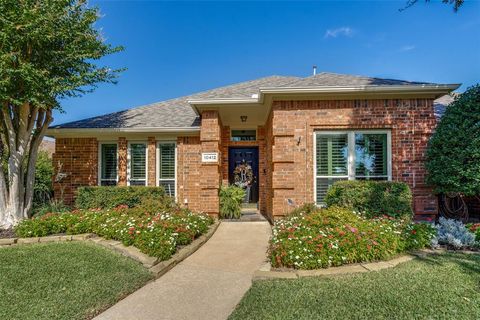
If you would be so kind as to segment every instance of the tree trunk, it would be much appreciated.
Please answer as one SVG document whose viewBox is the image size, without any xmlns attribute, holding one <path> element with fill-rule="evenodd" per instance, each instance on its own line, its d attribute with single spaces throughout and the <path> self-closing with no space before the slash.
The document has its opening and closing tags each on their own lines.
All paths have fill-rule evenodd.
<svg viewBox="0 0 480 320">
<path fill-rule="evenodd" d="M 29 217 L 32 209 L 35 174 L 35 164 L 37 159 L 38 149 L 48 127 L 53 120 L 51 109 L 44 109 L 33 106 L 27 103 L 20 106 L 13 106 L 7 102 L 3 102 L 0 117 L 0 133 L 3 146 L 7 151 L 8 159 L 7 174 L 5 174 L 3 167 L 0 165 L 0 227 L 7 228 L 14 226 L 21 220 Z"/>
</svg>

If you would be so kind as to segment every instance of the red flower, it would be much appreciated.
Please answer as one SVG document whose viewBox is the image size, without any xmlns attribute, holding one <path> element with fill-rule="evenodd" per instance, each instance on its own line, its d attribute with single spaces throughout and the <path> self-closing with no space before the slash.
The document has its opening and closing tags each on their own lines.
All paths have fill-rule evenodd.
<svg viewBox="0 0 480 320">
<path fill-rule="evenodd" d="M 412 234 L 414 235 L 418 232 L 416 230 L 412 230 L 411 233 Z"/>
</svg>

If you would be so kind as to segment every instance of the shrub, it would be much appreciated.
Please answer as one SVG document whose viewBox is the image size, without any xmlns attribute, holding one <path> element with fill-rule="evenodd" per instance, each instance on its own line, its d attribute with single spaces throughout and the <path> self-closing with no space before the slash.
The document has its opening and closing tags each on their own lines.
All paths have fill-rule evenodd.
<svg viewBox="0 0 480 320">
<path fill-rule="evenodd" d="M 440 217 L 439 222 L 436 226 L 437 232 L 437 236 L 432 239 L 432 246 L 436 247 L 439 245 L 446 245 L 455 249 L 461 249 L 470 247 L 474 245 L 475 241 L 475 235 L 468 230 L 464 224 L 460 221 L 452 219 L 447 219 L 443 217 Z"/>
<path fill-rule="evenodd" d="M 40 206 L 34 208 L 34 216 L 38 217 L 50 213 L 61 213 L 70 211 L 70 208 L 61 201 L 57 200 L 51 200 L 39 205 Z"/>
<path fill-rule="evenodd" d="M 442 118 L 429 142 L 426 156 L 427 182 L 435 187 L 436 192 L 441 193 L 460 193 L 467 196 L 480 195 L 480 181 L 479 177 L 480 165 L 480 84 L 469 88 L 450 104 Z"/>
<path fill-rule="evenodd" d="M 130 207 L 140 206 L 143 204 L 150 207 L 150 209 L 154 208 L 158 209 L 165 208 L 169 208 L 173 206 L 174 202 L 172 198 L 166 195 L 164 189 L 161 187 L 144 187 L 140 186 L 122 187 L 117 186 L 113 187 L 97 186 L 99 187 L 82 187 L 77 189 L 76 207 L 80 209 L 91 209 L 96 208 L 107 209 L 111 209 L 122 205 L 126 205 Z"/>
<path fill-rule="evenodd" d="M 219 191 L 220 205 L 220 217 L 222 218 L 235 219 L 239 219 L 241 216 L 241 205 L 245 197 L 245 189 L 232 185 L 228 186 L 222 186 Z"/>
<path fill-rule="evenodd" d="M 380 218 L 371 220 L 353 213 L 350 209 L 335 207 L 331 207 L 324 209 L 319 209 L 307 214 L 299 213 L 295 215 L 290 215 L 274 224 L 270 250 L 270 257 L 273 267 L 285 267 L 303 269 L 313 269 L 352 263 L 386 259 L 395 255 L 405 250 L 405 244 L 401 235 L 401 224 L 393 219 L 386 219 Z"/>
<path fill-rule="evenodd" d="M 411 218 L 413 214 L 411 206 L 412 200 L 412 195 L 408 185 L 402 182 L 376 181 L 358 181 L 339 181 L 333 184 L 327 192 L 325 199 L 327 206 L 339 206 L 352 209 L 356 211 L 364 213 L 368 217 L 377 217 L 385 215 L 396 218 Z"/>
<path fill-rule="evenodd" d="M 470 223 L 472 224 L 468 224 L 467 227 L 468 228 L 470 232 L 474 233 L 476 238 L 476 241 L 480 243 L 480 223 L 474 223 L 476 224 Z"/>
<path fill-rule="evenodd" d="M 130 209 L 125 205 L 113 209 L 97 210 L 78 210 L 62 214 L 50 213 L 34 219 L 24 220 L 15 227 L 16 236 L 25 237 L 48 236 L 46 235 L 65 233 L 69 234 L 94 233 L 107 239 L 115 239 L 126 245 L 133 245 L 146 254 L 166 261 L 176 250 L 177 246 L 189 244 L 194 239 L 207 231 L 209 226 L 213 223 L 213 219 L 207 215 L 195 214 L 186 209 L 175 208 L 168 212 L 160 212 L 153 214 L 143 211 L 139 208 Z"/>
<path fill-rule="evenodd" d="M 33 201 L 34 203 L 34 207 L 40 207 L 46 203 L 51 199 L 53 191 L 52 181 L 53 171 L 54 173 L 52 160 L 47 151 L 39 151 L 38 154 L 35 169 L 34 197 Z"/>
<path fill-rule="evenodd" d="M 421 249 L 430 246 L 432 239 L 434 239 L 437 233 L 436 228 L 432 224 L 428 223 L 406 223 L 403 232 L 403 238 L 405 242 L 405 249 L 410 250 Z"/>
</svg>

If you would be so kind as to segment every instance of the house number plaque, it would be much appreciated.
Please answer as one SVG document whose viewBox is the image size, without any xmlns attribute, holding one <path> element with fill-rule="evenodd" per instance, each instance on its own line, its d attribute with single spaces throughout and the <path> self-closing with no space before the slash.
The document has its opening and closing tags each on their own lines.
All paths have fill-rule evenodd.
<svg viewBox="0 0 480 320">
<path fill-rule="evenodd" d="M 218 153 L 211 152 L 209 153 L 202 153 L 202 162 L 207 163 L 218 162 Z"/>
</svg>

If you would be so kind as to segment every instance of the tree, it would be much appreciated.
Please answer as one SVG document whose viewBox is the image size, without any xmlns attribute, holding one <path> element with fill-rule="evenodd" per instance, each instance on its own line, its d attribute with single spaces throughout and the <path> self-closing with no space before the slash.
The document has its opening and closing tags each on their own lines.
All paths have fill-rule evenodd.
<svg viewBox="0 0 480 320">
<path fill-rule="evenodd" d="M 449 5 L 453 5 L 453 8 L 454 12 L 457 12 L 464 2 L 464 0 L 442 0 L 442 3 Z M 408 0 L 404 8 L 400 9 L 400 11 L 402 11 L 408 8 L 409 8 L 419 2 L 419 0 Z M 425 0 L 425 2 L 430 2 L 430 0 Z"/>
<path fill-rule="evenodd" d="M 113 70 L 98 65 L 95 61 L 106 55 L 122 50 L 122 47 L 113 47 L 103 41 L 99 32 L 94 26 L 99 17 L 99 8 L 89 8 L 84 0 L 0 0 L 0 139 L 1 143 L 0 152 L 7 161 L 7 168 L 0 168 L 0 227 L 9 227 L 28 217 L 32 209 L 35 175 L 35 165 L 38 153 L 38 149 L 48 127 L 53 120 L 52 111 L 60 108 L 60 100 L 67 97 L 77 97 L 94 90 L 100 82 L 114 82 L 120 70 Z"/>
<path fill-rule="evenodd" d="M 469 88 L 452 103 L 448 107 L 429 143 L 427 154 L 426 168 L 428 173 L 427 178 L 427 182 L 435 187 L 436 193 L 451 194 L 459 194 L 462 196 L 475 196 L 480 195 L 480 85 L 478 84 Z"/>
</svg>

